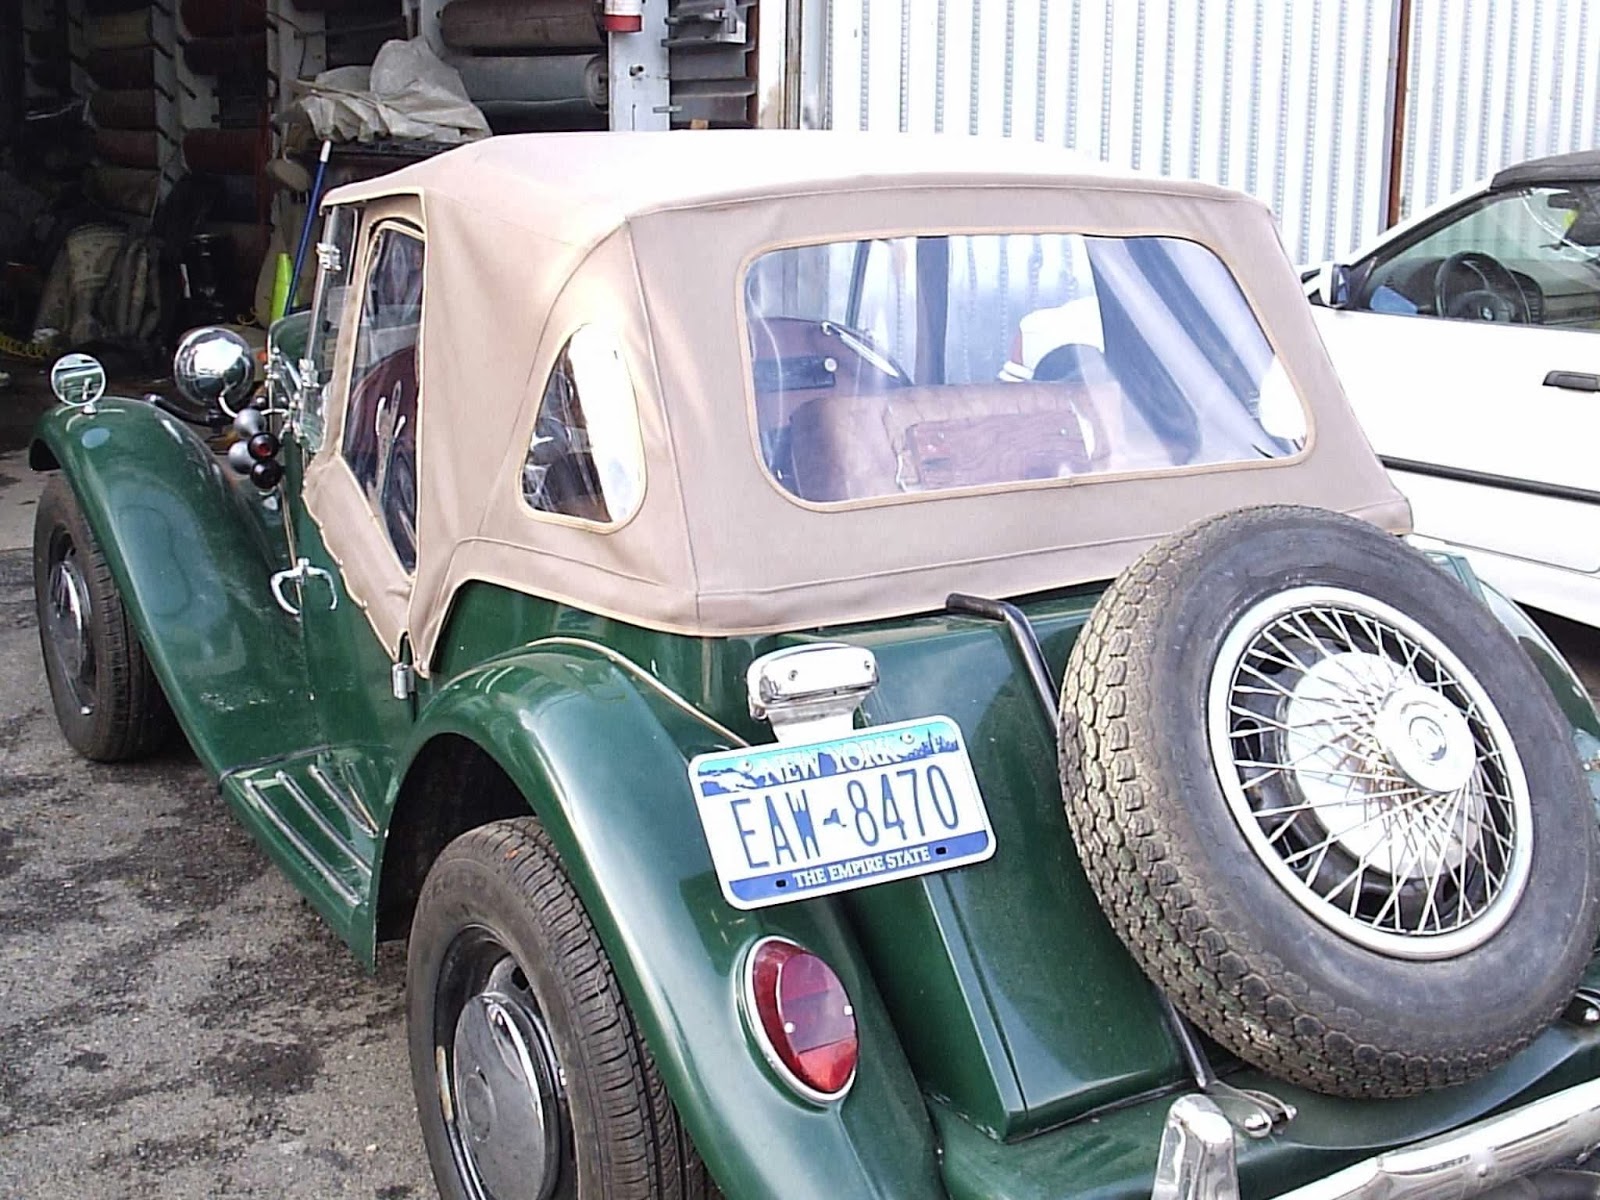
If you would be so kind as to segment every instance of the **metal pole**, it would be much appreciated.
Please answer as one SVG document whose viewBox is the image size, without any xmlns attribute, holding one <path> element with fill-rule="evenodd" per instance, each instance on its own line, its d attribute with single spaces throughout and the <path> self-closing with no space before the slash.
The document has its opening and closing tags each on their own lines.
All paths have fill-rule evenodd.
<svg viewBox="0 0 1600 1200">
<path fill-rule="evenodd" d="M 1388 153 L 1386 157 L 1384 193 L 1386 197 L 1385 229 L 1393 226 L 1401 220 L 1403 166 L 1406 149 L 1404 135 L 1406 108 L 1409 100 L 1407 88 L 1411 42 L 1413 0 L 1397 0 L 1394 19 L 1389 68 L 1388 93 Z"/>
</svg>

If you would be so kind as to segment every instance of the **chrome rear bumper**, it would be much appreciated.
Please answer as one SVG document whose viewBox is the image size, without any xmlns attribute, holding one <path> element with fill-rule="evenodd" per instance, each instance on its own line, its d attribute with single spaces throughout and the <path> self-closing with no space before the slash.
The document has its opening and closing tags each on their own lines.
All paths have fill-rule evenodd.
<svg viewBox="0 0 1600 1200">
<path fill-rule="evenodd" d="M 1593 1080 L 1462 1128 L 1372 1157 L 1281 1195 L 1274 1200 L 1463 1200 L 1500 1184 L 1593 1152 L 1600 1147 L 1600 1080 Z M 1201 1093 L 1180 1098 L 1169 1108 L 1151 1200 L 1239 1200 L 1233 1128 L 1216 1104 Z"/>
</svg>

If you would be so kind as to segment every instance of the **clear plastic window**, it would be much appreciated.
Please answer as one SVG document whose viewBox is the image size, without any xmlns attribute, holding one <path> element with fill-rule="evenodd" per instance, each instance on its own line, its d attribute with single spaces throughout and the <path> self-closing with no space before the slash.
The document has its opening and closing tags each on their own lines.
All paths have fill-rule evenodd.
<svg viewBox="0 0 1600 1200">
<path fill-rule="evenodd" d="M 827 502 L 1292 456 L 1306 437 L 1306 413 L 1231 272 L 1208 248 L 1179 238 L 1011 234 L 928 236 L 824 244 L 771 251 L 751 265 L 746 300 L 760 443 L 768 470 L 786 489 L 806 501 Z"/>
<path fill-rule="evenodd" d="M 416 563 L 416 449 L 419 379 L 418 346 L 421 325 L 424 248 L 421 238 L 396 227 L 379 228 L 364 289 L 342 444 L 342 454 L 384 526 L 401 564 L 410 572 Z"/>
<path fill-rule="evenodd" d="M 584 326 L 574 333 L 559 356 L 548 379 L 522 471 L 522 490 L 525 501 L 535 510 L 602 524 L 618 524 L 630 518 L 644 497 L 644 462 L 635 395 L 622 352 L 611 334 L 598 326 Z"/>
<path fill-rule="evenodd" d="M 309 320 L 310 330 L 306 354 L 312 377 L 304 380 L 306 400 L 298 424 L 308 449 L 314 453 L 322 444 L 327 393 L 332 381 L 333 364 L 344 314 L 346 297 L 353 272 L 357 213 L 348 206 L 332 208 L 325 214 L 322 235 L 317 245 L 318 271 Z"/>
</svg>

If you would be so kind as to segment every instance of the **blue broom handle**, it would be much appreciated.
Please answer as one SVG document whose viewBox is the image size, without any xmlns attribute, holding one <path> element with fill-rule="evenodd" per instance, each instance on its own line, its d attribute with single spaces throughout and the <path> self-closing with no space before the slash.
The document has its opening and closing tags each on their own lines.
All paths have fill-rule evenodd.
<svg viewBox="0 0 1600 1200">
<path fill-rule="evenodd" d="M 325 139 L 322 144 L 316 172 L 309 195 L 288 289 L 285 312 L 293 309 L 298 283 L 310 242 L 312 230 L 321 196 L 327 164 L 331 153 L 331 140 Z"/>
</svg>

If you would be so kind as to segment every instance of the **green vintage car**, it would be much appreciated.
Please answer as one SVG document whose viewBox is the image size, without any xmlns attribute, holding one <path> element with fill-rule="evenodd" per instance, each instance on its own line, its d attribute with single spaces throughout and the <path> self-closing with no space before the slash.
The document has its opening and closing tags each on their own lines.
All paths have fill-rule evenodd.
<svg viewBox="0 0 1600 1200">
<path fill-rule="evenodd" d="M 39 425 L 31 463 L 53 473 L 39 511 L 35 574 L 49 684 L 65 738 L 92 759 L 131 759 L 181 729 L 232 809 L 364 963 L 380 939 L 408 939 L 408 1036 L 419 1119 L 441 1195 L 469 1200 L 936 1197 L 964 1200 L 1595 1196 L 1600 1177 L 1577 1168 L 1600 1141 L 1596 712 L 1546 639 L 1457 559 L 1424 557 L 1404 542 L 1408 513 L 1352 419 L 1264 207 L 1212 186 L 1113 175 L 1049 150 L 818 134 L 724 133 L 502 136 L 327 197 L 313 308 L 273 329 L 264 392 L 250 400 L 249 355 L 223 330 L 190 334 L 174 369 L 191 400 L 237 414 L 225 453 L 183 407 L 104 396 L 92 362 L 62 364 L 62 405 Z"/>
</svg>

